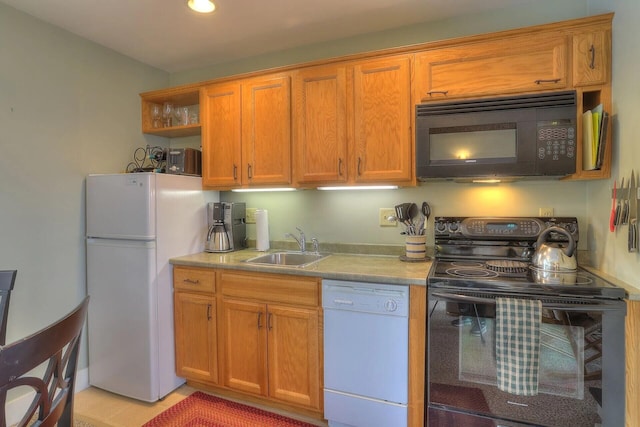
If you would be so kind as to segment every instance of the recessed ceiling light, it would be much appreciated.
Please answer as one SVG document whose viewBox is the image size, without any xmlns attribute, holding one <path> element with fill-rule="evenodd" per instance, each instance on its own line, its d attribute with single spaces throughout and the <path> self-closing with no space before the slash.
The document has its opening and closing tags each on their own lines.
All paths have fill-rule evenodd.
<svg viewBox="0 0 640 427">
<path fill-rule="evenodd" d="M 215 4 L 210 0 L 188 0 L 187 3 L 190 8 L 195 11 L 201 13 L 212 13 L 215 9 Z"/>
</svg>

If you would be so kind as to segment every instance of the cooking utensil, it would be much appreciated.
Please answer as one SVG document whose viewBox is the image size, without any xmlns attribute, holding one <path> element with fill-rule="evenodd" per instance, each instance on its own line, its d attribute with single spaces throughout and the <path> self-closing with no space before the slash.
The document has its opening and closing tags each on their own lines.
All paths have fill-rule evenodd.
<svg viewBox="0 0 640 427">
<path fill-rule="evenodd" d="M 616 226 L 620 224 L 621 209 L 621 197 L 622 199 L 624 193 L 622 192 L 621 191 L 621 196 L 620 198 L 616 197 L 616 201 L 615 218 L 614 223 Z M 620 188 L 620 190 L 622 190 L 624 186 L 624 177 L 623 177 Z"/>
<path fill-rule="evenodd" d="M 565 229 L 561 227 L 553 226 L 543 231 L 539 236 L 536 245 L 536 251 L 532 259 L 533 266 L 543 271 L 573 271 L 577 269 L 577 263 L 575 255 L 575 251 L 576 245 L 573 236 Z M 567 246 L 563 248 L 559 243 L 546 242 L 546 238 L 553 232 L 564 235 L 568 240 Z"/>
<path fill-rule="evenodd" d="M 617 184 L 615 179 L 614 181 L 613 193 L 612 200 L 612 205 L 609 224 L 610 232 L 614 232 L 615 230 L 616 204 L 617 188 Z"/>
<path fill-rule="evenodd" d="M 629 218 L 628 222 L 629 224 L 628 235 L 628 252 L 638 252 L 638 240 L 637 217 L 637 185 L 635 175 L 632 169 L 631 177 L 631 181 L 629 187 L 629 195 L 628 199 L 629 203 Z"/>
<path fill-rule="evenodd" d="M 423 216 L 423 221 L 422 226 L 419 231 L 420 234 L 425 234 L 428 221 L 431 213 L 431 209 L 427 201 L 423 202 L 421 208 L 421 212 Z"/>
</svg>

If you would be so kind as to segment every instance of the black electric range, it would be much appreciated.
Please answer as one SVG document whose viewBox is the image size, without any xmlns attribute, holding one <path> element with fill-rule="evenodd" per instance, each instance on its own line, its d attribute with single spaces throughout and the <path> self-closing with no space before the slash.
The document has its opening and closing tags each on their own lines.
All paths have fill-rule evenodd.
<svg viewBox="0 0 640 427">
<path fill-rule="evenodd" d="M 434 225 L 435 241 L 435 258 L 427 280 L 428 285 L 431 289 L 438 288 L 517 294 L 532 294 L 587 298 L 621 299 L 625 297 L 625 290 L 610 283 L 581 268 L 575 271 L 567 272 L 543 271 L 535 268 L 531 263 L 538 237 L 546 228 L 553 226 L 561 227 L 568 230 L 577 244 L 579 235 L 577 218 L 573 217 L 542 218 L 538 217 L 436 217 Z M 568 240 L 564 235 L 557 233 L 550 233 L 548 239 L 561 245 Z"/>
</svg>

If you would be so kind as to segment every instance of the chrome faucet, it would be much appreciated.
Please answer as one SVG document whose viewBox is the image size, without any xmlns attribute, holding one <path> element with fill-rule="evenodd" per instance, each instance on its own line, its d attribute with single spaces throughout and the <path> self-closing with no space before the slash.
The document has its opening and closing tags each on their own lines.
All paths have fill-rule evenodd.
<svg viewBox="0 0 640 427">
<path fill-rule="evenodd" d="M 295 228 L 300 232 L 300 236 L 298 239 L 294 234 L 290 233 L 286 233 L 284 237 L 290 237 L 294 239 L 298 243 L 300 250 L 300 252 L 305 252 L 306 250 L 306 237 L 304 233 L 301 228 L 297 227 Z"/>
</svg>

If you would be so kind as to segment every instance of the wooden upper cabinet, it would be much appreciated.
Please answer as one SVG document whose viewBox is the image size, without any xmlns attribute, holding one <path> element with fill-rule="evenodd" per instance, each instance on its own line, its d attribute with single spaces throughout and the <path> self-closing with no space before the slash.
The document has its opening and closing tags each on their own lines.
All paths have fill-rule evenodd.
<svg viewBox="0 0 640 427">
<path fill-rule="evenodd" d="M 302 69 L 295 73 L 293 81 L 293 128 L 294 132 L 293 149 L 293 167 L 294 181 L 301 185 L 324 183 L 343 183 L 347 181 L 348 172 L 347 165 L 347 148 L 346 103 L 347 98 L 346 85 L 346 77 L 347 73 L 345 65 L 330 65 Z"/>
<path fill-rule="evenodd" d="M 291 83 L 289 74 L 283 74 L 274 76 L 265 76 L 247 80 L 242 82 L 242 176 L 243 184 L 254 185 L 291 185 Z"/>
<path fill-rule="evenodd" d="M 602 84 L 607 83 L 610 66 L 611 41 L 609 31 L 604 29 L 573 34 L 573 82 L 574 86 L 578 86 L 598 84 Z"/>
<path fill-rule="evenodd" d="M 416 81 L 414 97 L 416 103 L 453 98 L 496 95 L 565 89 L 569 86 L 568 47 L 568 36 L 563 34 L 536 34 L 502 38 L 445 48 L 431 50 L 416 54 Z"/>
<path fill-rule="evenodd" d="M 357 63 L 353 67 L 353 92 L 351 96 L 352 104 L 353 154 L 351 164 L 355 183 L 408 183 L 412 182 L 413 160 L 411 121 L 412 114 L 411 101 L 411 64 L 412 60 L 410 55 L 400 55 L 374 60 L 369 60 Z"/>
<path fill-rule="evenodd" d="M 200 102 L 200 88 L 198 84 L 166 89 L 142 93 L 140 94 L 142 107 L 141 114 L 142 132 L 148 134 L 171 138 L 178 137 L 193 136 L 201 134 L 201 125 L 199 120 L 193 120 L 198 114 Z M 189 115 L 188 120 L 179 120 L 175 115 L 175 108 L 187 107 L 189 111 Z M 168 103 L 172 105 L 174 109 L 169 118 L 163 117 L 162 112 L 163 103 Z"/>
<path fill-rule="evenodd" d="M 203 88 L 201 95 L 202 145 L 203 149 L 202 164 L 203 174 L 202 178 L 204 187 L 226 187 L 231 188 L 241 185 L 240 171 L 241 167 L 241 84 L 236 82 L 211 85 Z"/>
</svg>

